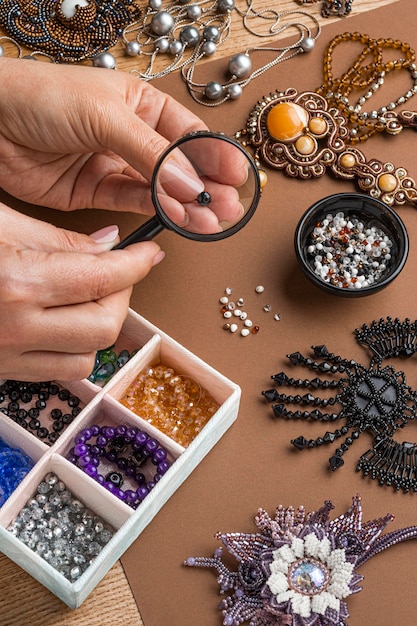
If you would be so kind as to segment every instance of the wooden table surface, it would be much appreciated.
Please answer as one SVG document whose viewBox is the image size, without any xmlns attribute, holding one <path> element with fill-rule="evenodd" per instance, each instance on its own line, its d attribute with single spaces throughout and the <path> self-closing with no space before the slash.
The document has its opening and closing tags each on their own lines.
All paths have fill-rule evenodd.
<svg viewBox="0 0 417 626">
<path fill-rule="evenodd" d="M 0 553 L 0 626 L 115 626 L 119 624 L 125 626 L 142 626 L 143 622 L 120 563 L 115 565 L 81 607 L 72 611 L 40 584 L 6 557 Z M 261 41 L 246 31 L 238 14 L 233 13 L 231 35 L 218 50 L 216 57 L 227 57 L 252 45 L 266 45 L 270 42 L 278 40 L 279 36 L 263 37 Z M 255 8 L 279 8 L 280 12 L 299 9 L 316 16 L 321 24 L 325 25 L 332 21 L 340 21 L 340 33 L 349 30 L 349 18 L 322 18 L 320 14 L 321 1 L 311 4 L 300 5 L 293 0 L 262 0 L 259 4 L 255 2 Z M 111 51 L 117 60 L 117 69 L 121 72 L 139 68 L 140 58 L 125 56 L 123 44 L 119 42 Z M 356 15 L 401 0 L 354 0 L 351 15 Z M 0 39 L 6 56 L 16 56 L 16 48 L 5 39 Z M 240 0 L 236 0 L 236 6 L 247 6 Z M 0 36 L 6 34 L 0 28 Z M 30 51 L 24 50 L 24 55 Z M 170 626 L 166 624 L 160 626 Z"/>
</svg>

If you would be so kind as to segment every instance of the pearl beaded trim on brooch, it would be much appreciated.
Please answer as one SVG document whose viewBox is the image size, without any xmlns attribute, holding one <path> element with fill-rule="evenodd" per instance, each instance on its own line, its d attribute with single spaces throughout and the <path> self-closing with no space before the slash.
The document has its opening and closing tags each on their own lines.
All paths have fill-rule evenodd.
<svg viewBox="0 0 417 626">
<path fill-rule="evenodd" d="M 5 0 L 0 5 L 0 23 L 17 46 L 21 45 L 49 57 L 56 62 L 70 63 L 98 57 L 98 66 L 108 58 L 98 56 L 105 53 L 109 48 L 115 45 L 126 25 L 139 18 L 141 10 L 133 0 L 96 0 L 76 5 L 73 16 L 65 9 L 65 1 L 45 0 L 32 0 L 26 3 L 19 0 Z"/>
</svg>

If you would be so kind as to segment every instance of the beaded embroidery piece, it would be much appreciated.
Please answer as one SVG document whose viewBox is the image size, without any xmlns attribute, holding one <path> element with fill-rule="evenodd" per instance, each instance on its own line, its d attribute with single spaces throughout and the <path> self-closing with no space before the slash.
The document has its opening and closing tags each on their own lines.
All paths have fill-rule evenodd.
<svg viewBox="0 0 417 626">
<path fill-rule="evenodd" d="M 217 571 L 221 594 L 229 593 L 220 604 L 224 626 L 238 626 L 246 621 L 251 626 L 346 626 L 349 615 L 346 600 L 350 595 L 361 591 L 359 584 L 364 578 L 356 570 L 376 554 L 400 542 L 417 537 L 417 525 L 381 535 L 383 530 L 395 518 L 391 514 L 363 523 L 361 498 L 357 495 L 348 511 L 333 519 L 329 519 L 333 504 L 328 500 L 318 511 L 307 513 L 302 505 L 298 508 L 278 506 L 272 519 L 264 509 L 259 509 L 255 521 L 259 533 L 217 533 L 216 536 L 237 561 L 237 571 L 230 570 L 222 560 L 222 548 L 217 549 L 212 558 L 200 557 L 189 557 L 184 565 L 213 568 Z"/>
<path fill-rule="evenodd" d="M 335 107 L 329 107 L 326 98 L 315 92 L 297 92 L 293 87 L 283 91 L 277 91 L 259 100 L 249 115 L 245 128 L 234 135 L 246 147 L 253 148 L 255 161 L 258 167 L 264 165 L 273 169 L 282 171 L 290 177 L 308 180 L 330 173 L 341 179 L 355 181 L 361 191 L 381 200 L 389 205 L 402 205 L 407 202 L 417 206 L 417 186 L 404 167 L 396 167 L 393 163 L 372 159 L 368 160 L 362 151 L 349 144 L 350 132 L 345 115 Z M 387 112 L 386 117 L 395 120 L 395 135 L 399 126 L 417 128 L 417 115 L 410 111 L 401 111 L 399 114 Z"/>
<path fill-rule="evenodd" d="M 0 23 L 8 34 L 17 42 L 29 48 L 46 54 L 59 62 L 78 62 L 84 59 L 91 59 L 100 53 L 115 45 L 126 25 L 139 18 L 142 11 L 133 0 L 92 0 L 84 6 L 76 5 L 74 16 L 68 17 L 62 10 L 63 0 L 33 0 L 25 3 L 20 0 L 5 0 L 0 7 Z"/>
<path fill-rule="evenodd" d="M 415 443 L 404 442 L 400 444 L 391 439 L 395 432 L 417 417 L 417 392 L 408 385 L 404 372 L 398 371 L 391 365 L 383 365 L 383 359 L 395 357 L 411 357 L 417 350 L 417 321 L 411 322 L 408 318 L 402 321 L 388 317 L 355 330 L 357 341 L 370 349 L 373 356 L 368 367 L 352 360 L 347 360 L 330 352 L 325 345 L 312 346 L 313 354 L 309 358 L 296 351 L 286 356 L 292 364 L 304 366 L 328 378 L 295 379 L 282 372 L 271 377 L 277 385 L 314 390 L 337 390 L 336 396 L 321 398 L 310 393 L 290 395 L 278 392 L 276 388 L 266 390 L 261 393 L 267 401 L 272 402 L 274 416 L 295 419 L 315 420 L 327 423 L 345 420 L 344 425 L 315 439 L 307 439 L 301 435 L 290 442 L 299 450 L 320 446 L 345 437 L 343 442 L 329 459 L 331 469 L 336 470 L 344 464 L 343 455 L 365 430 L 374 435 L 374 447 L 361 456 L 356 469 L 398 490 L 417 492 L 417 452 Z M 320 409 L 340 405 L 340 410 L 329 413 Z M 287 404 L 298 404 L 301 408 L 293 411 L 287 408 Z M 314 410 L 305 410 L 313 405 Z"/>
</svg>

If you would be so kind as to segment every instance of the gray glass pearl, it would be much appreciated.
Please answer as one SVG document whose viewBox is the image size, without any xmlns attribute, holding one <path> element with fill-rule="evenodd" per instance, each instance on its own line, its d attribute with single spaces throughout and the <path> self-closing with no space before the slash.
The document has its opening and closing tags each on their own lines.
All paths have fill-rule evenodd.
<svg viewBox="0 0 417 626">
<path fill-rule="evenodd" d="M 195 47 L 199 43 L 200 39 L 199 31 L 195 27 L 191 26 L 185 26 L 180 33 L 180 39 L 182 43 L 191 47 Z"/>
<path fill-rule="evenodd" d="M 174 25 L 174 20 L 172 16 L 169 12 L 165 11 L 161 11 L 152 17 L 150 26 L 154 34 L 161 35 L 165 35 L 170 32 Z"/>
<path fill-rule="evenodd" d="M 215 26 L 208 26 L 204 28 L 203 33 L 203 38 L 207 41 L 215 42 L 219 41 L 220 37 L 220 30 Z"/>
<path fill-rule="evenodd" d="M 169 44 L 169 51 L 172 56 L 176 56 L 180 54 L 181 53 L 183 49 L 183 45 L 182 44 L 179 40 L 175 40 Z"/>
<path fill-rule="evenodd" d="M 140 54 L 141 48 L 140 44 L 136 41 L 129 41 L 126 45 L 126 53 L 130 56 L 136 56 Z"/>
<path fill-rule="evenodd" d="M 234 100 L 240 98 L 241 94 L 242 96 L 242 90 L 243 92 L 241 85 L 235 83 L 228 86 L 227 90 L 228 96 L 229 94 L 230 99 Z"/>
<path fill-rule="evenodd" d="M 310 37 L 305 37 L 301 42 L 300 46 L 304 52 L 309 52 L 313 50 L 315 46 L 315 41 L 314 39 Z"/>
<path fill-rule="evenodd" d="M 159 10 L 162 6 L 162 0 L 149 0 L 148 5 L 151 9 L 155 10 Z"/>
<path fill-rule="evenodd" d="M 3 46 L 0 45 L 0 57 L 3 57 L 4 55 L 4 50 Z"/>
<path fill-rule="evenodd" d="M 219 99 L 223 94 L 223 88 L 221 84 L 217 82 L 213 81 L 210 81 L 205 87 L 205 95 L 208 99 L 213 100 Z"/>
<path fill-rule="evenodd" d="M 242 53 L 238 53 L 230 58 L 228 68 L 231 75 L 240 78 L 248 75 L 252 68 L 252 63 L 248 55 Z"/>
<path fill-rule="evenodd" d="M 166 37 L 162 37 L 155 41 L 154 48 L 157 52 L 164 53 L 168 51 L 169 47 L 169 41 Z"/>
<path fill-rule="evenodd" d="M 234 0 L 218 0 L 218 8 L 220 12 L 228 12 L 232 10 L 233 10 L 235 5 Z"/>
<path fill-rule="evenodd" d="M 113 55 L 108 52 L 103 52 L 96 56 L 93 60 L 93 66 L 102 68 L 111 69 L 116 69 L 116 61 Z"/>
<path fill-rule="evenodd" d="M 187 16 L 189 19 L 198 20 L 201 16 L 202 11 L 201 10 L 200 6 L 196 5 L 192 4 L 194 5 L 190 5 L 187 9 Z"/>
<path fill-rule="evenodd" d="M 216 52 L 217 48 L 216 44 L 212 41 L 205 41 L 202 46 L 201 49 L 204 55 L 209 56 L 213 55 Z"/>
</svg>

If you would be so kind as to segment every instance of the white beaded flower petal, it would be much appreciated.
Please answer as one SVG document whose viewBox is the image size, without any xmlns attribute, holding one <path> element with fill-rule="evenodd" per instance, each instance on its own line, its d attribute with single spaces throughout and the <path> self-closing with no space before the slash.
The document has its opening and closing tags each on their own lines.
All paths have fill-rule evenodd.
<svg viewBox="0 0 417 626">
<path fill-rule="evenodd" d="M 315 533 L 310 533 L 304 537 L 305 553 L 311 556 L 311 557 L 318 558 L 320 547 L 320 540 Z"/>
<path fill-rule="evenodd" d="M 296 559 L 295 555 L 290 546 L 286 545 L 283 545 L 275 551 L 273 553 L 273 557 L 277 560 L 282 559 L 282 560 L 287 562 L 288 563 L 293 563 Z"/>
<path fill-rule="evenodd" d="M 287 574 L 289 569 L 289 564 L 285 561 L 278 559 L 279 560 L 274 560 L 270 565 L 270 569 L 271 573 L 280 573 Z"/>
<path fill-rule="evenodd" d="M 286 575 L 281 572 L 275 572 L 268 578 L 267 583 L 272 593 L 276 595 L 280 594 L 288 590 L 288 580 Z"/>
<path fill-rule="evenodd" d="M 291 548 L 294 554 L 297 558 L 301 558 L 304 556 L 305 546 L 304 540 L 298 537 L 294 537 L 292 541 Z"/>
<path fill-rule="evenodd" d="M 310 617 L 311 613 L 311 599 L 309 596 L 300 594 L 295 594 L 291 601 L 291 604 L 293 612 L 305 618 Z"/>
</svg>

